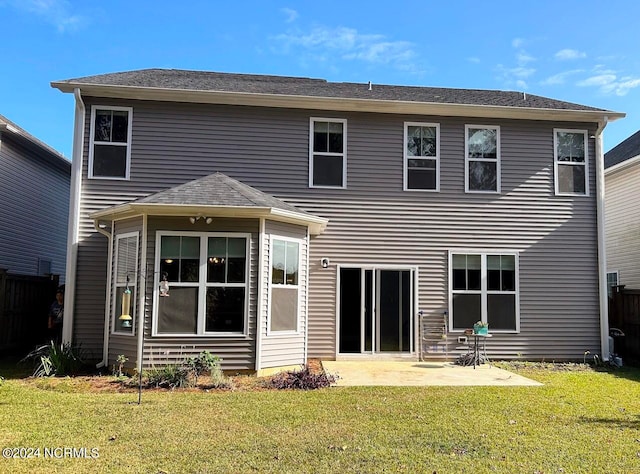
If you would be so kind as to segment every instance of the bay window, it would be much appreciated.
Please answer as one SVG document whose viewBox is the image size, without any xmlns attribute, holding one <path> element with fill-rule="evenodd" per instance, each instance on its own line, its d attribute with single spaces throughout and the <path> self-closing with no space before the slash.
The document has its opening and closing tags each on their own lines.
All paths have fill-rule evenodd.
<svg viewBox="0 0 640 474">
<path fill-rule="evenodd" d="M 196 233 L 192 232 L 177 233 L 168 232 L 157 235 L 157 268 L 159 268 L 158 280 L 167 279 L 170 287 L 169 296 L 158 296 L 155 334 L 245 334 L 246 328 L 248 282 L 248 245 L 250 236 L 243 234 Z"/>
<path fill-rule="evenodd" d="M 132 335 L 134 333 L 136 310 L 136 297 L 138 258 L 138 232 L 117 234 L 115 238 L 113 282 L 112 323 L 112 332 Z M 122 301 L 123 295 L 127 288 L 131 291 L 131 305 L 129 314 L 130 318 L 122 319 Z"/>
<path fill-rule="evenodd" d="M 299 294 L 300 242 L 273 238 L 271 242 L 271 272 L 270 279 L 271 283 L 270 314 L 269 332 L 290 331 L 294 332 L 298 330 Z"/>
</svg>

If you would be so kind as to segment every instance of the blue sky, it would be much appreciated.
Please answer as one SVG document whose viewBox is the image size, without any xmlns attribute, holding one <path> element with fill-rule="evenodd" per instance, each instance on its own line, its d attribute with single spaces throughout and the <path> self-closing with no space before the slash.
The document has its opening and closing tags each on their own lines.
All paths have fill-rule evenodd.
<svg viewBox="0 0 640 474">
<path fill-rule="evenodd" d="M 627 113 L 627 118 L 610 124 L 605 131 L 605 146 L 608 150 L 640 128 L 640 35 L 637 20 L 640 15 L 640 1 L 553 0 L 519 1 L 398 1 L 392 2 L 325 0 L 321 2 L 271 1 L 214 2 L 210 1 L 144 1 L 0 0 L 0 23 L 4 42 L 0 79 L 0 113 L 67 156 L 71 156 L 73 124 L 73 97 L 50 88 L 50 81 L 111 72 L 154 67 L 315 77 L 338 81 L 469 88 L 516 90 Z"/>
</svg>

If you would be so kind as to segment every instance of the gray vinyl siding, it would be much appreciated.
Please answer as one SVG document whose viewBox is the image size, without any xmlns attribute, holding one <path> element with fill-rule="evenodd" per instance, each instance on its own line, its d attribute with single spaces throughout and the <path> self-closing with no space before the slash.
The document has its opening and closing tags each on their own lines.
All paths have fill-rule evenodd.
<svg viewBox="0 0 640 474">
<path fill-rule="evenodd" d="M 149 217 L 147 227 L 147 267 L 149 274 L 146 284 L 145 315 L 145 333 L 143 363 L 145 367 L 166 363 L 175 363 L 206 350 L 222 358 L 222 369 L 227 370 L 253 370 L 255 366 L 255 349 L 257 298 L 259 229 L 259 221 L 255 219 L 216 218 L 208 225 L 201 221 L 191 224 L 187 218 Z M 155 260 L 157 231 L 183 231 L 239 233 L 250 234 L 249 251 L 249 277 L 246 294 L 249 299 L 248 310 L 248 330 L 245 336 L 186 336 L 173 337 L 152 335 L 152 317 L 154 301 L 154 280 L 156 269 Z"/>
<path fill-rule="evenodd" d="M 132 322 L 135 328 L 132 335 L 113 332 L 114 317 L 117 318 L 120 314 L 120 308 L 112 308 L 115 291 L 114 281 L 112 277 L 110 284 L 111 290 L 108 302 L 109 306 L 109 331 L 108 362 L 110 366 L 116 363 L 117 356 L 123 354 L 129 359 L 125 366 L 130 368 L 135 367 L 135 363 L 137 358 L 137 333 L 139 310 L 139 291 L 144 289 L 144 279 L 140 271 L 135 275 L 130 276 L 136 281 L 136 289 L 135 298 L 132 299 L 132 311 L 135 316 Z M 116 254 L 116 240 L 118 235 L 126 234 L 134 232 L 138 232 L 138 269 L 142 253 L 142 217 L 137 218 L 115 221 L 113 230 L 112 275 L 115 270 Z M 108 281 L 105 285 L 109 285 Z"/>
<path fill-rule="evenodd" d="M 44 155 L 48 153 L 25 147 L 11 140 L 8 135 L 0 134 L 0 267 L 17 274 L 38 275 L 39 258 L 51 261 L 51 273 L 59 275 L 64 283 L 66 257 L 67 227 L 69 207 L 70 172 L 68 168 L 53 165 Z"/>
<path fill-rule="evenodd" d="M 87 116 L 85 143 L 88 147 L 90 104 L 133 106 L 131 181 L 87 180 L 85 148 L 77 305 L 88 317 L 79 330 L 91 341 L 101 341 L 101 330 L 94 331 L 92 321 L 104 302 L 105 261 L 100 259 L 106 245 L 102 236 L 95 237 L 86 218 L 87 212 L 144 196 L 214 172 L 223 173 L 330 221 L 325 233 L 310 239 L 308 357 L 334 358 L 336 353 L 336 264 L 392 264 L 419 267 L 419 307 L 424 313 L 425 322 L 440 321 L 448 303 L 447 252 L 452 249 L 504 249 L 520 251 L 520 334 L 497 335 L 490 343 L 492 354 L 499 357 L 547 358 L 580 358 L 585 350 L 599 353 L 599 321 L 593 140 L 589 140 L 590 197 L 554 196 L 553 128 L 596 129 L 593 124 L 514 120 L 490 120 L 404 115 L 294 110 L 86 98 Z M 347 118 L 347 189 L 308 188 L 309 117 Z M 441 178 L 440 193 L 403 192 L 403 143 L 404 121 L 440 123 Z M 464 194 L 464 125 L 501 125 L 502 194 Z M 253 340 L 228 348 L 239 352 L 238 365 L 248 362 L 243 351 L 253 354 Z M 181 340 L 171 341 L 175 352 L 197 342 Z M 331 268 L 320 268 L 321 257 L 331 258 Z M 154 341 L 148 349 L 160 350 Z"/>
<path fill-rule="evenodd" d="M 629 168 L 606 175 L 606 230 L 607 272 L 618 271 L 618 283 L 630 289 L 640 289 L 640 165 L 636 164 Z"/>
<path fill-rule="evenodd" d="M 263 275 L 264 297 L 268 299 L 270 295 L 269 286 L 270 280 L 269 275 L 271 270 L 269 257 L 271 253 L 270 244 L 272 238 L 285 237 L 299 239 L 303 242 L 300 247 L 299 290 L 300 294 L 299 319 L 300 328 L 296 335 L 280 335 L 268 332 L 269 317 L 268 312 L 271 305 L 262 305 L 266 308 L 260 323 L 261 345 L 260 368 L 280 367 L 301 364 L 305 364 L 305 335 L 307 323 L 306 295 L 307 277 L 307 232 L 305 227 L 270 221 L 265 221 L 264 264 L 265 271 Z"/>
</svg>

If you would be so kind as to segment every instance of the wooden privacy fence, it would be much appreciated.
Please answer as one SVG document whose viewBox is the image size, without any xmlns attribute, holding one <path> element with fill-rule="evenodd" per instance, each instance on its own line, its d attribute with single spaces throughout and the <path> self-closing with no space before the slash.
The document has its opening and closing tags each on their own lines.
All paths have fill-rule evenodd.
<svg viewBox="0 0 640 474">
<path fill-rule="evenodd" d="M 640 362 L 640 290 L 630 289 L 625 289 L 623 285 L 612 287 L 612 296 L 609 300 L 609 327 L 621 329 L 626 336 L 614 338 L 614 351 L 624 359 Z"/>
<path fill-rule="evenodd" d="M 54 300 L 59 281 L 59 276 L 55 275 L 45 277 L 10 274 L 5 269 L 0 269 L 0 353 L 16 353 L 47 340 L 48 332 L 48 311 L 51 304 Z"/>
</svg>

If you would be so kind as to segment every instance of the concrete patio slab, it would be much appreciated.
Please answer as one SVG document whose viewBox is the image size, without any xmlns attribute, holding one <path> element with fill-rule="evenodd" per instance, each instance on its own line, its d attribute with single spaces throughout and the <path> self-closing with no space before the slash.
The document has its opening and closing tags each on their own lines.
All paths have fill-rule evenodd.
<svg viewBox="0 0 640 474">
<path fill-rule="evenodd" d="M 335 386 L 539 386 L 543 384 L 494 366 L 482 365 L 475 368 L 459 366 L 452 363 L 407 361 L 328 361 L 323 360 L 322 365 L 328 373 L 339 376 Z"/>
</svg>

